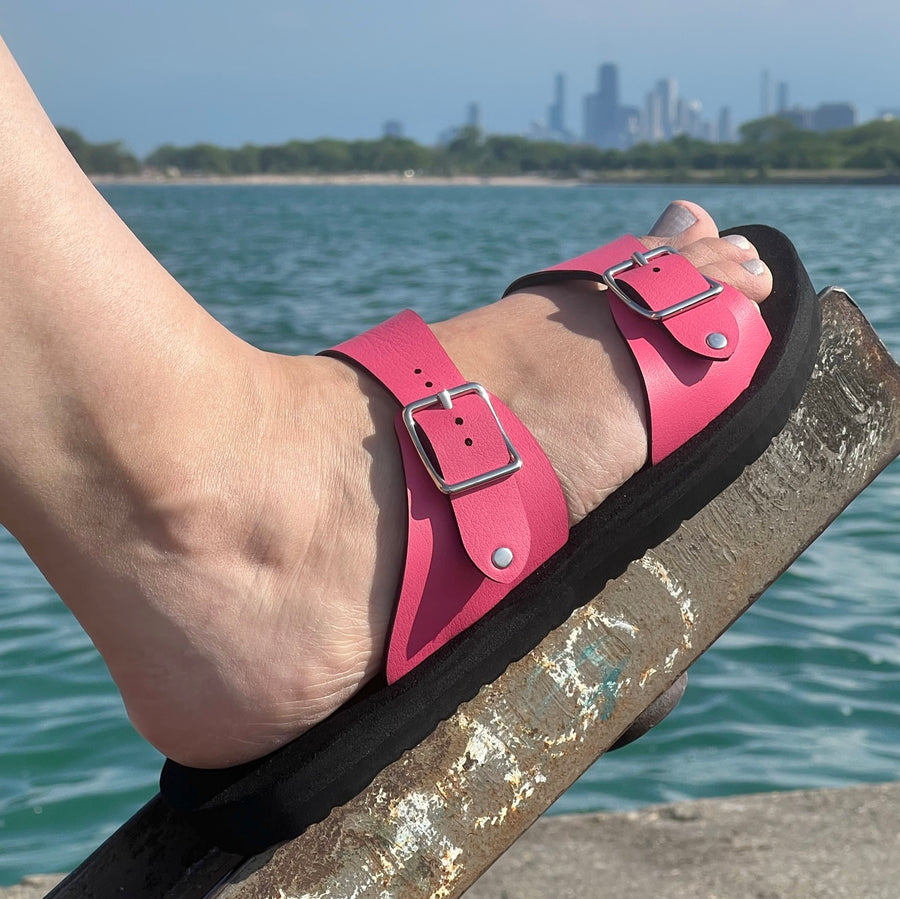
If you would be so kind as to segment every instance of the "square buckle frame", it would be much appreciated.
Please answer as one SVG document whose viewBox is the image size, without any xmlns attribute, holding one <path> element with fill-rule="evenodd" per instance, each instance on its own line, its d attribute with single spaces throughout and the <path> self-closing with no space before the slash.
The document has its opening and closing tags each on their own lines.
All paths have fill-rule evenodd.
<svg viewBox="0 0 900 899">
<path fill-rule="evenodd" d="M 489 395 L 482 385 L 476 382 L 468 382 L 451 389 L 444 389 L 438 393 L 407 404 L 402 411 L 403 420 L 421 460 L 426 469 L 440 491 L 446 495 L 451 496 L 474 488 L 481 487 L 511 475 L 522 468 L 522 459 L 509 438 L 491 402 Z M 478 474 L 455 483 L 450 483 L 444 479 L 429 456 L 416 429 L 415 416 L 418 411 L 439 405 L 449 412 L 453 407 L 453 398 L 470 394 L 474 394 L 481 398 L 490 411 L 509 454 L 509 462 L 503 466 Z"/>
<path fill-rule="evenodd" d="M 637 266 L 645 266 L 654 258 L 663 254 L 680 255 L 674 248 L 664 245 L 645 252 L 634 252 L 631 258 L 607 269 L 602 276 L 604 283 L 632 310 L 643 317 L 652 321 L 662 321 L 686 311 L 689 309 L 707 302 L 722 293 L 724 287 L 721 283 L 707 277 L 703 276 L 710 286 L 708 290 L 694 295 L 658 311 L 652 310 L 634 301 L 617 285 L 616 276 Z"/>
</svg>

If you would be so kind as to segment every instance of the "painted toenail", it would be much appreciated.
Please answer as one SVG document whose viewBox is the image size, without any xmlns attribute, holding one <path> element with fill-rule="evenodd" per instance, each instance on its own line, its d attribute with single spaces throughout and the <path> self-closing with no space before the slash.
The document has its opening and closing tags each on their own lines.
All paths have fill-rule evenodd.
<svg viewBox="0 0 900 899">
<path fill-rule="evenodd" d="M 675 236 L 686 230 L 698 221 L 690 210 L 678 203 L 670 203 L 649 231 L 652 236 L 664 237 Z"/>
<path fill-rule="evenodd" d="M 729 235 L 724 238 L 727 241 L 731 243 L 740 249 L 751 249 L 751 244 L 743 235 Z"/>
<path fill-rule="evenodd" d="M 757 276 L 763 275 L 767 270 L 765 265 L 759 258 L 755 258 L 743 262 L 742 265 L 750 274 Z"/>
</svg>

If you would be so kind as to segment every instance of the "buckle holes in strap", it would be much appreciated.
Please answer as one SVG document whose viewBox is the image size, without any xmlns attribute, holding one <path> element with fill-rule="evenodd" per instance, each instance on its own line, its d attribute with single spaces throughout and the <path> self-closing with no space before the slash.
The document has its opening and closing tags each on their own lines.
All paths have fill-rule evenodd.
<svg viewBox="0 0 900 899">
<path fill-rule="evenodd" d="M 522 458 L 516 450 L 505 430 L 486 390 L 476 382 L 469 382 L 407 404 L 402 410 L 402 420 L 424 465 L 440 491 L 451 496 L 471 489 L 483 487 L 505 478 L 520 470 L 523 464 Z M 415 416 L 418 411 L 440 406 L 449 411 L 452 407 L 452 399 L 470 394 L 479 397 L 484 403 L 508 453 L 508 461 L 498 467 L 476 473 L 455 483 L 447 483 L 426 449 L 422 434 L 415 421 Z M 472 438 L 466 438 L 467 443 Z"/>
<path fill-rule="evenodd" d="M 462 417 L 458 417 L 456 418 L 455 419 L 455 423 L 457 426 L 462 425 L 464 421 Z"/>
<path fill-rule="evenodd" d="M 421 368 L 417 368 L 413 370 L 415 374 L 420 374 L 422 373 L 422 369 Z"/>
<path fill-rule="evenodd" d="M 465 438 L 464 442 L 467 447 L 471 447 L 473 445 L 473 441 L 472 438 Z"/>
</svg>

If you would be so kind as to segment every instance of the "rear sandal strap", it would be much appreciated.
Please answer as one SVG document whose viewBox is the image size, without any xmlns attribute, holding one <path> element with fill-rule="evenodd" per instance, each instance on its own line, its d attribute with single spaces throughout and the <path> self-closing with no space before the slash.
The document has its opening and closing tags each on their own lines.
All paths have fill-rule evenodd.
<svg viewBox="0 0 900 899">
<path fill-rule="evenodd" d="M 387 676 L 392 683 L 481 617 L 565 543 L 568 535 L 568 512 L 555 472 L 533 436 L 506 406 L 477 383 L 466 381 L 422 319 L 409 309 L 373 329 L 330 350 L 329 354 L 352 360 L 375 376 L 402 405 L 394 424 L 402 455 L 408 495 L 408 537 L 405 573 L 388 649 Z"/>
</svg>

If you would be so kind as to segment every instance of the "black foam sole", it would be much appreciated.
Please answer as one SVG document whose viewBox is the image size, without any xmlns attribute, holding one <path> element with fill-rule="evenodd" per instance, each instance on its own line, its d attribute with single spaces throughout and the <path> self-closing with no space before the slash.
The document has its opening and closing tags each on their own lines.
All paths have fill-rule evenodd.
<svg viewBox="0 0 900 899">
<path fill-rule="evenodd" d="M 820 306 L 807 274 L 788 238 L 766 226 L 748 226 L 730 231 L 747 236 L 773 272 L 775 290 L 760 308 L 773 338 L 749 389 L 709 426 L 658 465 L 640 471 L 570 532 L 568 543 L 482 619 L 392 686 L 378 681 L 300 738 L 261 759 L 225 770 L 192 769 L 167 760 L 159 785 L 164 800 L 215 844 L 228 851 L 250 855 L 295 836 L 362 791 L 382 769 L 423 740 L 443 720 L 537 644 L 649 548 L 657 545 L 737 478 L 781 430 L 800 399 L 816 360 L 820 330 Z"/>
</svg>

